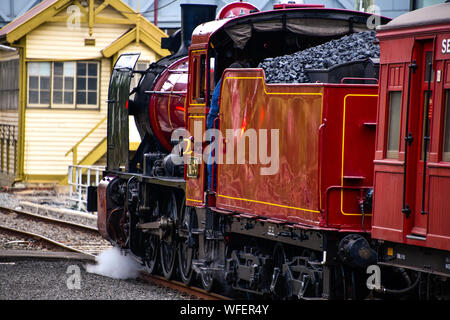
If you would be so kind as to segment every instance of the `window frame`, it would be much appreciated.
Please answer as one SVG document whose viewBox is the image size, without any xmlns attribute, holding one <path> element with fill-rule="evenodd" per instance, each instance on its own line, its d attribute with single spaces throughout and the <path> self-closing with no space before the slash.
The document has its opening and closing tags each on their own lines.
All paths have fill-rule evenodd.
<svg viewBox="0 0 450 320">
<path fill-rule="evenodd" d="M 100 108 L 100 85 L 101 63 L 96 60 L 83 60 L 81 61 L 76 61 L 75 71 L 76 70 L 78 69 L 78 63 L 86 63 L 87 67 L 91 64 L 96 63 L 97 67 L 96 96 L 96 105 L 90 104 L 78 104 L 77 98 L 78 92 L 78 75 L 77 70 L 75 73 L 74 93 L 75 109 L 90 110 Z M 89 91 L 88 86 L 89 80 L 88 67 L 86 69 L 86 87 L 85 91 L 87 95 L 86 96 L 86 102 L 89 98 L 88 95 Z"/>
<path fill-rule="evenodd" d="M 450 85 L 448 88 L 444 88 L 443 91 L 443 108 L 442 131 L 441 148 L 441 161 L 443 162 L 450 163 L 450 150 L 447 152 L 445 152 L 446 136 L 446 131 L 449 130 L 450 132 L 450 121 L 447 123 L 447 117 L 450 117 Z M 446 124 L 449 124 L 449 125 L 448 129 Z M 450 133 L 449 135 L 449 140 L 450 138 Z"/>
<path fill-rule="evenodd" d="M 51 108 L 52 100 L 52 88 L 53 84 L 52 77 L 52 62 L 50 61 L 28 61 L 27 64 L 26 72 L 27 72 L 27 108 L 38 109 L 49 109 Z M 49 63 L 50 65 L 49 88 L 49 95 L 50 95 L 48 104 L 35 103 L 31 103 L 30 100 L 30 71 L 29 69 L 30 63 Z M 39 85 L 38 90 L 39 100 L 40 102 L 40 96 L 41 92 L 40 85 L 40 80 L 41 76 L 39 73 L 38 80 Z"/>
<path fill-rule="evenodd" d="M 101 60 L 81 60 L 47 61 L 41 61 L 31 60 L 27 61 L 26 72 L 27 73 L 26 108 L 33 109 L 43 109 L 66 110 L 95 110 L 99 111 L 101 107 L 100 99 L 101 93 L 101 87 L 100 89 L 102 66 Z M 32 63 L 50 63 L 50 100 L 49 105 L 30 103 L 30 83 L 29 64 Z M 66 62 L 73 62 L 75 70 L 74 71 L 73 98 L 73 104 L 54 103 L 53 99 L 54 91 L 54 82 L 55 72 L 54 74 L 55 63 L 64 63 Z M 77 90 L 78 92 L 77 81 L 78 76 L 77 69 L 78 63 L 86 63 L 87 65 L 95 63 L 97 67 L 96 84 L 96 104 L 81 104 L 77 103 Z M 86 86 L 85 93 L 89 92 L 89 90 Z M 90 78 L 86 73 L 86 79 Z M 88 87 L 88 81 L 85 82 Z M 62 78 L 64 83 L 64 75 Z M 63 103 L 64 101 L 64 95 L 63 97 Z M 63 88 L 62 92 L 64 92 Z"/>
<path fill-rule="evenodd" d="M 401 144 L 402 109 L 403 97 L 403 90 L 388 90 L 387 94 L 386 127 L 385 154 L 385 159 L 393 160 L 397 160 L 399 159 Z M 389 150 L 389 143 L 391 123 L 391 116 L 392 104 L 391 105 L 392 98 L 391 93 L 400 93 L 400 103 L 398 107 L 399 108 L 398 131 L 398 143 L 397 150 Z"/>
<path fill-rule="evenodd" d="M 62 99 L 63 103 L 59 104 L 54 102 L 54 96 L 55 90 L 54 86 L 55 74 L 54 69 L 55 71 L 55 63 L 63 63 L 63 68 L 64 68 L 64 63 L 69 62 L 73 62 L 75 65 L 75 70 L 77 62 L 75 61 L 64 61 L 62 62 L 58 61 L 54 61 L 52 64 L 52 70 L 51 85 L 52 83 L 51 89 L 52 87 L 51 94 L 51 102 L 50 109 L 76 109 L 76 72 L 74 69 L 73 82 L 74 80 L 73 87 L 73 100 L 72 104 L 65 104 L 64 101 L 64 91 L 65 86 L 64 81 L 64 69 L 63 69 L 62 80 L 62 89 L 57 91 L 62 91 Z"/>
<path fill-rule="evenodd" d="M 190 63 L 190 67 L 193 72 L 191 80 L 192 80 L 190 98 L 189 96 L 190 105 L 195 106 L 202 106 L 206 105 L 207 101 L 206 97 L 207 85 L 207 55 L 207 50 L 194 50 L 192 56 Z M 202 66 L 202 62 L 204 63 Z"/>
<path fill-rule="evenodd" d="M 0 60 L 0 111 L 17 111 L 19 107 L 19 84 L 20 64 L 18 58 L 11 58 L 11 59 Z M 12 81 L 3 81 L 3 77 L 6 79 L 12 79 Z M 3 104 L 3 99 L 5 100 Z"/>
</svg>

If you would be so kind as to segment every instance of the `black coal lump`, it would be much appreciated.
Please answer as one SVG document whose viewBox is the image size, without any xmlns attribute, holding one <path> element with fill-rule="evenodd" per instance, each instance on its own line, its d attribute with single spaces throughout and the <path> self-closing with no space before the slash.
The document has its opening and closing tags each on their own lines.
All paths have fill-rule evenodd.
<svg viewBox="0 0 450 320">
<path fill-rule="evenodd" d="M 379 58 L 380 51 L 375 31 L 368 31 L 364 32 L 354 33 L 305 50 L 293 54 L 265 59 L 257 66 L 265 71 L 266 79 L 266 83 L 307 83 L 311 81 L 305 70 L 312 69 L 328 69 L 333 66 L 344 63 L 371 58 Z"/>
</svg>

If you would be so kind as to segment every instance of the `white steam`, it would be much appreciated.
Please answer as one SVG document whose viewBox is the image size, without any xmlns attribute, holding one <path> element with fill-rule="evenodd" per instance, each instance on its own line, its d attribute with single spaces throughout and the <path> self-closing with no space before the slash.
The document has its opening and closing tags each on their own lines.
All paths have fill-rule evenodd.
<svg viewBox="0 0 450 320">
<path fill-rule="evenodd" d="M 97 264 L 93 265 L 86 265 L 86 269 L 88 273 L 93 273 L 117 279 L 132 279 L 136 278 L 139 274 L 141 267 L 138 262 L 128 255 L 122 255 L 119 249 L 114 247 L 104 251 L 97 256 L 96 259 Z"/>
</svg>

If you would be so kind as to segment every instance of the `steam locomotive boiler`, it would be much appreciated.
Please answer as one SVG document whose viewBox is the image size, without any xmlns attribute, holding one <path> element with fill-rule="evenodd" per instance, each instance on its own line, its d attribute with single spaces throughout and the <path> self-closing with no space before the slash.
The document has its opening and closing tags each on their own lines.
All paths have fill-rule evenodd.
<svg viewBox="0 0 450 320">
<path fill-rule="evenodd" d="M 151 65 L 142 75 L 138 86 L 130 91 L 129 85 L 139 53 L 121 55 L 114 67 L 109 88 L 107 169 L 94 195 L 97 205 L 88 207 L 98 212 L 98 228 L 102 236 L 136 258 L 152 273 L 162 273 L 167 279 L 180 278 L 186 285 L 198 281 L 206 290 L 223 290 L 275 298 L 323 299 L 338 298 L 364 298 L 368 295 L 366 267 L 378 264 L 381 235 L 371 239 L 373 202 L 379 207 L 380 198 L 374 199 L 374 152 L 376 144 L 379 88 L 378 59 L 369 52 L 373 46 L 370 34 L 372 15 L 366 13 L 325 8 L 317 5 L 278 5 L 273 11 L 261 12 L 249 4 L 234 3 L 222 9 L 215 21 L 215 6 L 182 5 L 183 29 L 162 44 L 174 53 Z M 142 141 L 132 158 L 128 150 L 128 115 L 134 116 Z M 393 265 L 392 284 L 401 287 L 408 274 L 400 265 Z M 212 112 L 216 97 L 218 91 L 218 114 Z M 382 25 L 391 19 L 376 17 Z M 347 61 L 343 51 L 353 53 Z M 217 162 L 208 168 L 211 157 Z M 213 128 L 208 123 L 208 117 L 213 120 Z M 277 59 L 290 56 L 293 60 Z M 323 70 L 313 69 L 319 65 Z"/>
</svg>

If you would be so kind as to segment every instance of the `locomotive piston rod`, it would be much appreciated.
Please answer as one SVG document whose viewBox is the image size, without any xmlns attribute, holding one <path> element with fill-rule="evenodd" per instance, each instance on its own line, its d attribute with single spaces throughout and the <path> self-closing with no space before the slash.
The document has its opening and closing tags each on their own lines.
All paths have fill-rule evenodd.
<svg viewBox="0 0 450 320">
<path fill-rule="evenodd" d="M 137 228 L 141 229 L 150 233 L 151 234 L 156 235 L 160 237 L 160 239 L 164 239 L 170 242 L 174 239 L 172 237 L 175 226 L 175 225 L 174 221 L 170 218 L 165 217 L 161 217 L 158 221 L 152 222 L 142 223 L 137 225 Z"/>
</svg>

